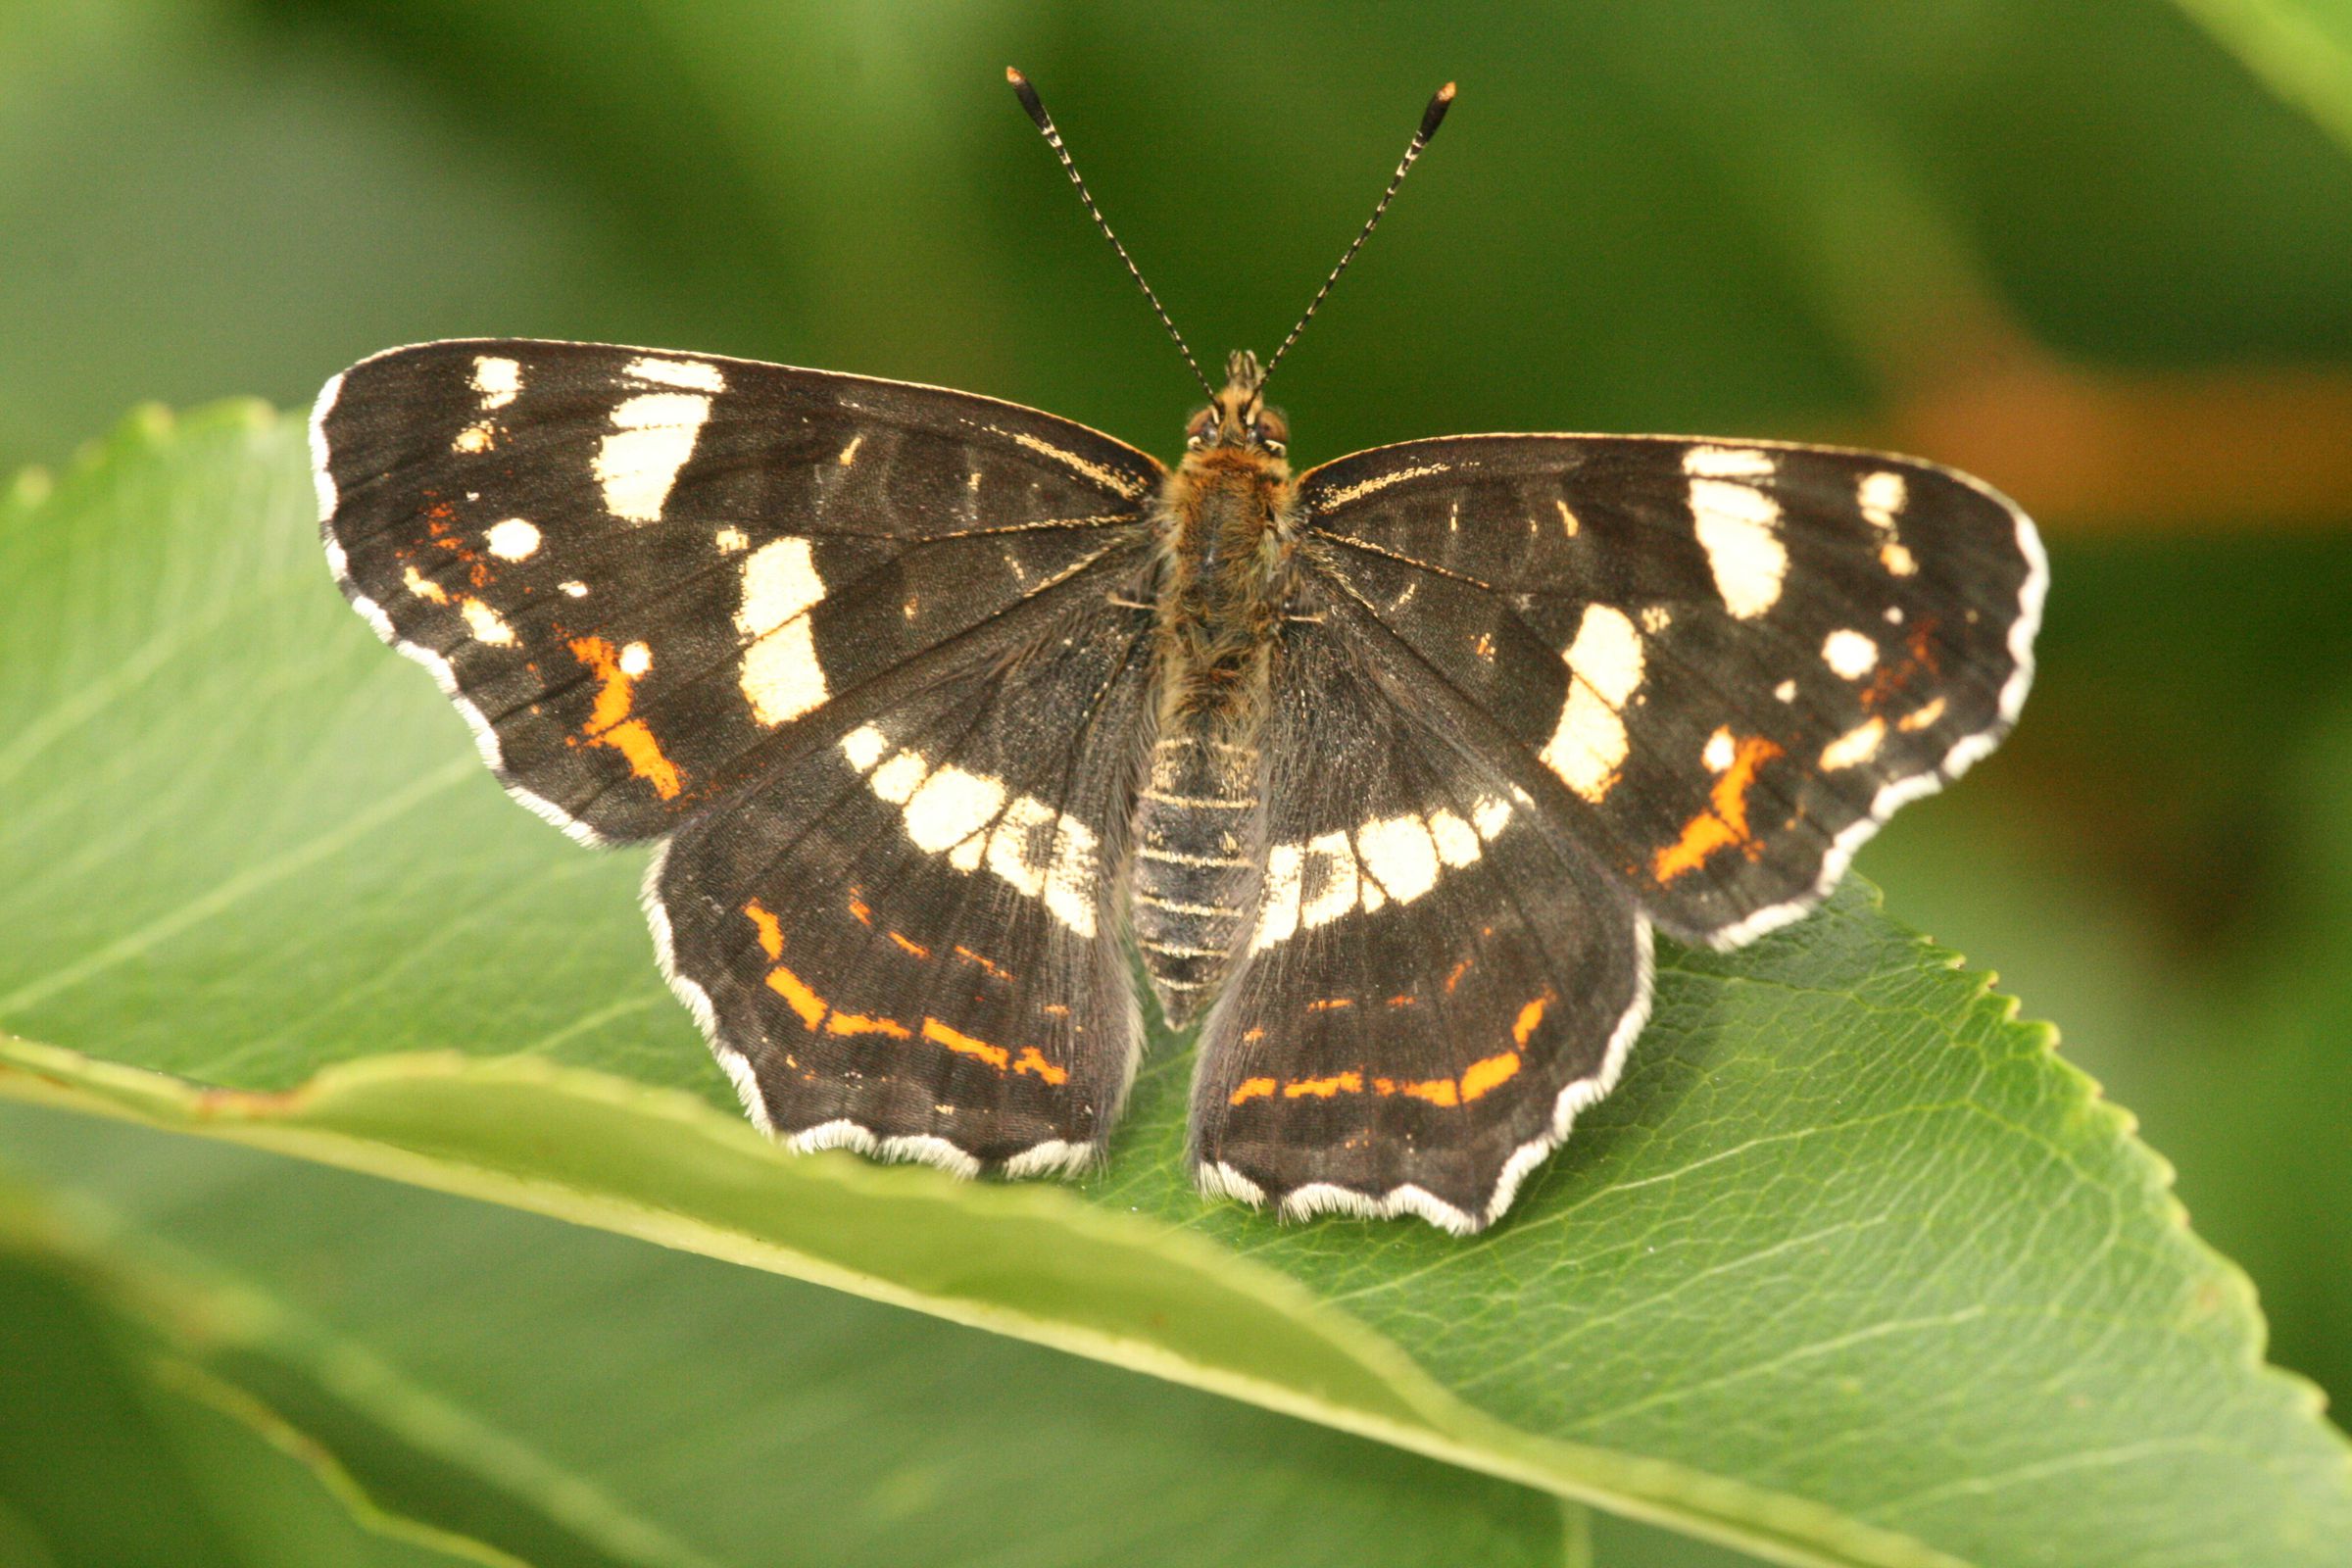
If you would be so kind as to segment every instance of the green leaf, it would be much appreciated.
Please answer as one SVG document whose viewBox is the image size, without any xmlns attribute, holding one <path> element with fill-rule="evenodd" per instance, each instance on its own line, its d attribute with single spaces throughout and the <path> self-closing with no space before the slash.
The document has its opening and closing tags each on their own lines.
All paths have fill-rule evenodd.
<svg viewBox="0 0 2352 1568">
<path fill-rule="evenodd" d="M 191 1568 L 438 1568 L 489 1560 L 466 1542 L 426 1537 L 371 1511 L 344 1506 L 349 1484 L 332 1461 L 253 1401 L 199 1367 L 193 1327 L 199 1313 L 186 1292 L 159 1292 L 156 1279 L 128 1280 L 74 1228 L 14 1188 L 0 1188 L 0 1362 L 9 1372 L 0 1389 L 0 1561 L 31 1568 L 105 1568 L 127 1563 L 171 1563 Z M 28 1122 L 30 1112 L 10 1110 L 11 1125 Z"/>
<path fill-rule="evenodd" d="M 461 1191 L 827 1284 L 1216 1391 L 1789 1562 L 1851 1564 L 2327 1564 L 2352 1535 L 2352 1455 L 2303 1385 L 2260 1367 L 2261 1328 L 2244 1278 L 2188 1234 L 2159 1163 L 2011 1006 L 1847 888 L 1822 914 L 1735 957 L 1671 953 L 1628 1079 L 1526 1189 L 1509 1223 L 1468 1244 L 1418 1226 L 1330 1222 L 1293 1228 L 1193 1196 L 1180 1169 L 1185 1054 L 1160 1040 L 1108 1172 L 1083 1189 L 957 1184 L 929 1171 L 781 1155 L 754 1136 L 653 969 L 632 895 L 642 856 L 580 853 L 502 801 L 444 702 L 339 605 L 318 558 L 300 432 L 243 405 L 172 422 L 144 415 L 46 495 L 22 490 L 0 518 L 0 926 L 1 1088 Z"/>
<path fill-rule="evenodd" d="M 1544 1494 L 1203 1395 L 805 1285 L 500 1207 L 471 1203 L 222 1146 L 8 1105 L 0 1122 L 12 1165 L 65 1191 L 50 1206 L 79 1219 L 51 1249 L 228 1407 L 294 1436 L 366 1512 L 535 1568 L 702 1568 L 776 1561 L 775 1543 L 793 1542 L 793 1560 L 837 1564 L 1185 1564 L 1258 1555 L 1284 1564 L 1558 1563 L 1562 1508 Z M 51 1401 L 50 1425 L 69 1424 L 90 1401 Z"/>
<path fill-rule="evenodd" d="M 2280 99 L 2304 111 L 2347 152 L 2352 154 L 2352 11 L 2328 0 L 2176 0 L 2181 9 L 2235 56 Z"/>
</svg>

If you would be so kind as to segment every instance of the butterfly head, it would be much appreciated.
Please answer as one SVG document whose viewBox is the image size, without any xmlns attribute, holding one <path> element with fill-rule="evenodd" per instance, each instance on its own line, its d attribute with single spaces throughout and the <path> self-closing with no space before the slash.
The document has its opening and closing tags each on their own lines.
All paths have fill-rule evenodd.
<svg viewBox="0 0 2352 1568">
<path fill-rule="evenodd" d="M 1237 351 L 1229 357 L 1227 381 L 1209 405 L 1198 411 L 1187 425 L 1188 449 L 1234 448 L 1262 452 L 1279 459 L 1286 454 L 1289 435 L 1288 419 L 1281 411 L 1263 403 L 1262 388 L 1266 372 L 1252 352 Z"/>
</svg>

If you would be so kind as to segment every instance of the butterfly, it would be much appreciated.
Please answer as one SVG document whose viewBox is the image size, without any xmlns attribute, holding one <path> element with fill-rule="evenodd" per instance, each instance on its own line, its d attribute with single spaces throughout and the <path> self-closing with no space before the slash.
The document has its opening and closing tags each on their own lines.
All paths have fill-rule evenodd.
<svg viewBox="0 0 2352 1568">
<path fill-rule="evenodd" d="M 1778 442 L 1610 435 L 1489 435 L 1407 441 L 1292 472 L 1287 420 L 1263 396 L 1273 365 L 1237 353 L 1189 424 L 1177 466 L 1058 416 L 962 391 L 684 352 L 504 338 L 424 343 L 368 358 L 325 385 L 312 422 L 325 550 L 339 585 L 383 640 L 432 670 L 510 794 L 585 844 L 655 843 L 643 897 L 662 967 L 760 1127 L 787 1143 L 1016 1177 L 1083 1171 L 1103 1155 L 1145 1042 L 1136 971 L 1171 1026 L 1200 1025 L 1189 1157 L 1202 1191 L 1302 1214 L 1417 1215 L 1457 1234 L 1483 1229 L 1621 1072 L 1650 1008 L 1653 935 L 1732 949 L 1805 913 L 1898 805 L 1937 788 L 1996 745 L 2025 701 L 2047 571 L 2032 522 L 1979 480 L 1907 457 Z M 1369 233 L 1452 99 L 1446 88 L 1316 306 Z M 1012 81 L 1099 224 L 1102 219 L 1035 91 Z"/>
</svg>

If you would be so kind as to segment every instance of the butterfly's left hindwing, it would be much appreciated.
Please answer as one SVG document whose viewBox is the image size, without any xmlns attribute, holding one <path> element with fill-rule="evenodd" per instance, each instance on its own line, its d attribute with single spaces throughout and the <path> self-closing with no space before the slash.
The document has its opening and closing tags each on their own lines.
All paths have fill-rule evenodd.
<svg viewBox="0 0 2352 1568">
<path fill-rule="evenodd" d="M 1310 561 L 1374 657 L 1410 662 L 1409 699 L 1469 734 L 1671 934 L 1731 947 L 1804 913 L 1838 880 L 1862 841 L 1905 800 L 1933 790 L 1996 745 L 2024 702 L 2046 573 L 2034 526 L 2010 504 L 1970 478 L 1913 460 L 1828 448 L 1654 437 L 1483 436 L 1414 442 L 1344 458 L 1301 478 Z"/>
<path fill-rule="evenodd" d="M 512 793 L 578 837 L 602 842 L 658 836 L 745 782 L 793 724 L 827 704 L 884 701 L 892 674 L 993 657 L 991 622 L 1130 539 L 1162 474 L 1155 461 L 1091 430 L 1024 408 L 943 389 L 664 351 L 534 341 L 439 342 L 390 351 L 354 366 L 322 392 L 313 425 L 325 545 L 343 589 L 386 640 L 433 669 Z"/>
<path fill-rule="evenodd" d="M 1130 1081 L 1142 1035 L 1119 929 L 1119 886 L 1149 683 L 1149 616 L 1100 596 L 999 662 L 942 682 L 859 723 L 819 722 L 824 741 L 680 829 L 649 873 L 646 898 L 671 983 L 701 1020 L 756 1120 L 800 1148 L 847 1147 L 971 1171 L 994 1166 L 1016 1174 L 1073 1167 L 1099 1152 Z"/>
</svg>

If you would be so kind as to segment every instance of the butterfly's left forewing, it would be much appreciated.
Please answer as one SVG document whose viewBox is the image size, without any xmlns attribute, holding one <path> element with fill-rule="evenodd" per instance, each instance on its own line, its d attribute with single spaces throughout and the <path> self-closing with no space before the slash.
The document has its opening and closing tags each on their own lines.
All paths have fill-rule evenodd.
<svg viewBox="0 0 2352 1568">
<path fill-rule="evenodd" d="M 1310 563 L 1374 660 L 1410 670 L 1394 684 L 1404 700 L 1462 733 L 1530 790 L 1552 824 L 1615 876 L 1666 931 L 1716 946 L 1734 946 L 1803 913 L 1838 879 L 1859 844 L 1904 801 L 1936 788 L 1997 744 L 2025 700 L 2046 574 L 2034 527 L 2014 506 L 1974 480 L 1914 460 L 1830 448 L 1656 437 L 1490 436 L 1420 441 L 1346 457 L 1302 477 Z"/>
<path fill-rule="evenodd" d="M 956 391 L 670 351 L 485 339 L 398 348 L 353 367 L 323 391 L 313 424 L 325 547 L 341 587 L 384 639 L 432 669 L 509 791 L 578 837 L 597 842 L 667 837 L 647 881 L 647 907 L 665 969 L 760 1123 L 808 1148 L 843 1144 L 965 1169 L 1049 1170 L 1084 1161 L 1099 1146 L 1132 1074 L 1138 1024 L 1112 906 L 1145 671 L 1143 623 L 1122 606 L 1149 558 L 1144 514 L 1164 473 L 1152 458 L 1054 416 Z"/>
<path fill-rule="evenodd" d="M 510 792 L 580 838 L 607 842 L 659 836 L 753 776 L 819 708 L 884 706 L 920 677 L 999 656 L 1025 617 L 1004 618 L 1131 539 L 1163 472 L 1153 460 L 1104 436 L 1036 411 L 945 389 L 666 351 L 525 340 L 433 342 L 373 356 L 328 384 L 313 421 L 325 544 L 342 588 L 384 639 L 434 670 Z"/>
</svg>

